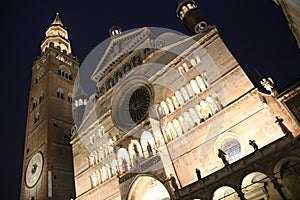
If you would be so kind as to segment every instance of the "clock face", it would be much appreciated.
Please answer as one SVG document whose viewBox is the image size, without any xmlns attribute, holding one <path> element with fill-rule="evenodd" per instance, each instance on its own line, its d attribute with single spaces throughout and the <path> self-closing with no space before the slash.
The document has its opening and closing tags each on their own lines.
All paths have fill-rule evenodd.
<svg viewBox="0 0 300 200">
<path fill-rule="evenodd" d="M 28 188 L 32 188 L 38 181 L 41 175 L 43 167 L 44 162 L 42 153 L 40 152 L 38 152 L 34 154 L 29 161 L 25 172 L 25 183 Z"/>
</svg>

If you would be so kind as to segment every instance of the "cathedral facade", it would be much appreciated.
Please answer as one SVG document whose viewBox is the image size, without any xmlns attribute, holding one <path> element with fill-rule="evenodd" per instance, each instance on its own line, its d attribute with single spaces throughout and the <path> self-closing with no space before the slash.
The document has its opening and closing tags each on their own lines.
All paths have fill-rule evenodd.
<svg viewBox="0 0 300 200">
<path fill-rule="evenodd" d="M 193 0 L 180 0 L 176 12 L 191 36 L 187 36 L 171 31 L 162 31 L 158 33 L 154 29 L 146 27 L 126 32 L 116 25 L 110 29 L 110 41 L 90 78 L 97 88 L 92 95 L 87 95 L 79 80 L 80 73 L 76 76 L 79 64 L 73 56 L 68 42 L 57 41 L 65 30 L 57 17 L 46 33 L 46 38 L 42 45 L 43 59 L 54 64 L 54 71 L 46 71 L 49 77 L 45 80 L 53 80 L 52 76 L 58 78 L 57 85 L 49 87 L 48 101 L 59 101 L 63 105 L 47 110 L 45 123 L 57 131 L 57 138 L 44 131 L 36 131 L 42 136 L 41 143 L 29 148 L 33 141 L 30 124 L 25 142 L 29 151 L 25 153 L 21 199 L 49 199 L 114 200 L 221 199 L 299 199 L 295 185 L 299 185 L 300 167 L 299 120 L 290 107 L 299 95 L 299 84 L 284 94 L 277 94 L 272 78 L 262 78 L 261 83 L 266 90 L 261 91 L 254 85 L 225 45 L 217 29 L 206 20 Z M 53 149 L 52 144 L 58 145 L 58 137 L 64 137 L 68 139 L 59 152 Z M 58 35 L 48 36 L 52 27 L 59 27 Z M 29 111 L 28 125 L 34 118 L 34 111 Z M 31 91 L 33 97 L 36 86 L 32 86 Z M 65 134 L 67 130 L 71 130 L 70 138 Z M 64 184 L 68 185 L 68 190 L 60 186 Z M 73 127 L 71 120 L 72 112 L 74 121 Z M 67 179 L 74 175 L 74 181 Z M 53 196 L 59 193 L 65 197 Z M 46 196 L 35 197 L 40 193 Z M 73 95 L 65 95 L 73 91 Z M 58 113 L 50 115 L 51 111 Z"/>
</svg>

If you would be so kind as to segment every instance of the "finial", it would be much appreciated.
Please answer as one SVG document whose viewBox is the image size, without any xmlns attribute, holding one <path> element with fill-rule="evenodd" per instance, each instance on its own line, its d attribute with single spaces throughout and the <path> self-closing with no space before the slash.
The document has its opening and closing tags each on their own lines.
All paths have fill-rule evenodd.
<svg viewBox="0 0 300 200">
<path fill-rule="evenodd" d="M 59 25 L 63 26 L 62 22 L 60 18 L 59 12 L 57 10 L 56 12 L 56 16 L 52 24 L 53 25 Z"/>
</svg>

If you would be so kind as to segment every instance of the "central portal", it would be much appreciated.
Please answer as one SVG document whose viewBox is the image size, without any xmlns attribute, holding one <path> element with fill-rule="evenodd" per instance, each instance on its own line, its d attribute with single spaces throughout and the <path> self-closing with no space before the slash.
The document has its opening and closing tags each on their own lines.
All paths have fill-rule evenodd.
<svg viewBox="0 0 300 200">
<path fill-rule="evenodd" d="M 171 199 L 169 193 L 163 184 L 155 178 L 148 176 L 144 175 L 146 176 L 140 176 L 135 180 L 130 189 L 129 192 L 127 200 L 169 200 Z"/>
</svg>

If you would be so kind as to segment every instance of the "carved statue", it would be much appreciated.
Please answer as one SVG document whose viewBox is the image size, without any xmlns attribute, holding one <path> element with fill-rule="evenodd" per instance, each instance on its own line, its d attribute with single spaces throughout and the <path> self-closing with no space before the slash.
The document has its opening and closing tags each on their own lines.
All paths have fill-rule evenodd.
<svg viewBox="0 0 300 200">
<path fill-rule="evenodd" d="M 284 120 L 283 119 L 278 117 L 279 116 L 276 116 L 276 120 L 275 123 L 278 124 L 284 134 L 287 135 L 292 134 L 292 133 L 283 123 Z"/>
<path fill-rule="evenodd" d="M 135 154 L 136 158 L 139 158 L 139 152 L 136 144 L 134 142 L 133 147 Z"/>
<path fill-rule="evenodd" d="M 150 143 L 148 141 L 147 143 L 147 149 L 149 156 L 149 157 L 153 156 L 153 151 Z"/>
<path fill-rule="evenodd" d="M 218 157 L 222 159 L 222 161 L 225 165 L 225 166 L 229 165 L 229 163 L 226 158 L 226 153 L 220 149 L 218 149 Z"/>
<path fill-rule="evenodd" d="M 258 150 L 258 146 L 255 142 L 255 140 L 249 140 L 249 145 L 251 145 L 254 149 L 254 151 Z"/>
<path fill-rule="evenodd" d="M 260 82 L 263 87 L 268 91 L 272 94 L 270 95 L 274 97 L 278 94 L 275 88 L 274 87 L 274 81 L 269 77 L 270 78 L 265 79 L 267 78 L 263 78 Z"/>
<path fill-rule="evenodd" d="M 201 172 L 197 167 L 196 170 L 196 174 L 199 181 L 201 178 Z"/>
<path fill-rule="evenodd" d="M 124 172 L 128 171 L 128 168 L 126 159 L 123 157 L 122 158 L 122 166 L 124 170 Z"/>
<path fill-rule="evenodd" d="M 166 178 L 166 181 L 170 181 L 172 186 L 176 192 L 177 189 L 178 191 L 178 186 L 176 180 L 176 179 L 171 173 L 170 176 L 167 180 Z"/>
</svg>

